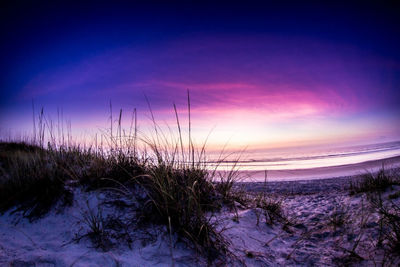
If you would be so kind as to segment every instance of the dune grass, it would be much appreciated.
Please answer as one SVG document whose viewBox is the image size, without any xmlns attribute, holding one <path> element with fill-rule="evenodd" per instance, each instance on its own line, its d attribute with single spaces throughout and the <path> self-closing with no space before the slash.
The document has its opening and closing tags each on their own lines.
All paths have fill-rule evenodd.
<svg viewBox="0 0 400 267">
<path fill-rule="evenodd" d="M 400 185 L 400 174 L 398 170 L 389 172 L 382 167 L 377 173 L 372 173 L 370 172 L 363 175 L 360 180 L 350 182 L 349 189 L 351 194 L 361 193 L 382 192 L 394 185 Z"/>
<path fill-rule="evenodd" d="M 398 202 L 392 201 L 397 199 L 398 192 L 391 193 L 394 186 L 400 186 L 400 170 L 398 169 L 385 170 L 383 166 L 376 174 L 370 173 L 363 175 L 359 181 L 350 183 L 350 194 L 365 193 L 374 210 L 379 214 L 379 236 L 377 246 L 384 249 L 387 253 L 384 260 L 388 260 L 389 264 L 391 258 L 400 256 L 400 207 Z"/>
<path fill-rule="evenodd" d="M 40 217 L 47 213 L 59 200 L 63 205 L 70 204 L 72 200 L 72 194 L 65 186 L 65 181 L 72 178 L 65 168 L 59 167 L 61 158 L 53 157 L 52 153 L 35 146 L 25 144 L 9 143 L 0 143 L 2 163 L 2 174 L 0 180 L 0 211 L 5 211 L 12 207 L 16 207 L 16 211 L 21 210 L 26 217 L 32 220 Z"/>
<path fill-rule="evenodd" d="M 174 106 L 179 136 L 177 138 L 169 137 L 161 131 L 149 106 L 154 127 L 154 137 L 138 136 L 135 111 L 129 131 L 123 131 L 121 124 L 122 109 L 115 127 L 112 115 L 112 107 L 110 103 L 111 122 L 107 138 L 108 150 L 98 145 L 87 147 L 74 146 L 69 133 L 67 145 L 64 141 L 64 133 L 61 141 L 56 141 L 54 131 L 45 116 L 42 109 L 39 115 L 38 123 L 34 122 L 37 132 L 32 143 L 0 143 L 0 213 L 10 209 L 22 211 L 22 215 L 34 221 L 44 216 L 55 206 L 63 207 L 72 203 L 73 197 L 73 186 L 79 186 L 87 190 L 112 190 L 121 192 L 138 202 L 134 212 L 140 224 L 164 224 L 171 233 L 175 233 L 197 250 L 207 257 L 210 262 L 227 253 L 227 243 L 216 229 L 216 223 L 211 221 L 212 213 L 220 209 L 224 201 L 231 195 L 230 191 L 234 182 L 234 171 L 229 172 L 229 176 L 218 184 L 213 181 L 212 173 L 207 169 L 205 155 L 205 143 L 198 150 L 193 143 L 191 134 L 190 101 L 188 94 L 189 128 L 188 145 L 183 143 L 182 131 L 176 106 Z M 98 218 L 92 215 L 83 218 L 91 228 L 91 236 L 101 233 L 101 225 L 97 224 Z M 48 135 L 47 147 L 45 149 L 45 132 L 46 126 Z M 142 145 L 139 149 L 138 141 Z"/>
<path fill-rule="evenodd" d="M 380 200 L 375 199 L 373 202 L 374 205 L 378 210 L 381 216 L 380 218 L 382 227 L 381 228 L 381 236 L 382 242 L 389 248 L 390 252 L 400 256 L 400 206 L 392 202 L 385 204 Z"/>
</svg>

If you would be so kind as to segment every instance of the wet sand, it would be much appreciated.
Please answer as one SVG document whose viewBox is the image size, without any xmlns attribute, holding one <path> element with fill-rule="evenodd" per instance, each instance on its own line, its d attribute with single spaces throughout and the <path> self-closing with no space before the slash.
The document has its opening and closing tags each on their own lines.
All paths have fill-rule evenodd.
<svg viewBox="0 0 400 267">
<path fill-rule="evenodd" d="M 283 170 L 267 170 L 267 181 L 271 182 L 274 181 L 296 181 L 303 180 L 328 179 L 324 182 L 330 183 L 328 180 L 332 179 L 336 182 L 340 182 L 340 178 L 347 177 L 358 176 L 370 172 L 376 172 L 384 166 L 385 169 L 400 168 L 400 156 L 380 160 L 376 160 L 353 164 L 344 165 L 329 167 L 324 167 L 305 169 Z M 265 171 L 239 171 L 244 182 L 263 182 L 265 179 Z"/>
</svg>

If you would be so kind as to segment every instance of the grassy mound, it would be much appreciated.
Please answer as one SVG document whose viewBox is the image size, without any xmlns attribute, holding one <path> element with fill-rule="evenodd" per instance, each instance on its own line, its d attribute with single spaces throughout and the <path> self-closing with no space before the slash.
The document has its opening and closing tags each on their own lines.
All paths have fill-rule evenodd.
<svg viewBox="0 0 400 267">
<path fill-rule="evenodd" d="M 216 230 L 207 213 L 215 211 L 221 207 L 223 196 L 217 191 L 208 171 L 199 164 L 185 164 L 179 161 L 169 161 L 159 157 L 156 161 L 153 157 L 140 158 L 121 152 L 106 155 L 76 148 L 51 148 L 43 149 L 37 146 L 20 143 L 0 143 L 1 168 L 0 189 L 0 208 L 2 212 L 12 208 L 16 211 L 23 211 L 23 215 L 31 220 L 37 219 L 45 215 L 57 204 L 66 205 L 71 204 L 73 196 L 70 184 L 82 186 L 88 190 L 101 189 L 121 190 L 127 192 L 133 192 L 139 188 L 141 194 L 131 196 L 140 202 L 136 211 L 140 223 L 166 225 L 169 231 L 176 233 L 196 249 L 207 255 L 210 261 L 226 253 L 226 243 Z"/>
</svg>

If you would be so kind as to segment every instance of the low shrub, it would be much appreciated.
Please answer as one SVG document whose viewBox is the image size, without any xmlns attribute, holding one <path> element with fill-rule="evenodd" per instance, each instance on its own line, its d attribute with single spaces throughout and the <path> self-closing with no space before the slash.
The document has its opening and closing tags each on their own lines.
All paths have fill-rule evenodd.
<svg viewBox="0 0 400 267">
<path fill-rule="evenodd" d="M 226 243 L 220 234 L 216 231 L 208 213 L 218 210 L 221 207 L 222 199 L 221 195 L 216 191 L 208 172 L 206 170 L 195 165 L 186 166 L 182 165 L 175 165 L 170 162 L 158 162 L 155 164 L 150 164 L 147 168 L 147 174 L 138 182 L 147 194 L 142 200 L 139 209 L 140 216 L 143 223 L 157 223 L 171 226 L 172 230 L 195 246 L 195 248 L 206 253 L 210 261 L 212 261 L 226 252 Z"/>
<path fill-rule="evenodd" d="M 69 173 L 54 160 L 51 153 L 34 146 L 26 146 L 22 143 L 20 147 L 14 144 L 11 146 L 6 145 L 6 149 L 16 150 L 7 157 L 2 157 L 2 173 L 0 179 L 0 211 L 3 212 L 15 206 L 17 211 L 23 211 L 23 215 L 31 220 L 39 218 L 44 215 L 59 201 L 64 205 L 71 204 L 73 195 L 65 186 L 65 181 L 72 178 Z M 0 147 L 4 149 L 4 143 Z M 28 152 L 25 147 L 29 148 Z M 6 152 L 2 150 L 2 154 Z"/>
<path fill-rule="evenodd" d="M 380 219 L 381 231 L 380 235 L 382 241 L 379 243 L 385 244 L 389 248 L 390 252 L 400 257 L 400 206 L 394 202 L 390 200 L 384 201 L 381 192 L 375 197 L 371 198 L 370 200 L 372 204 L 378 211 L 380 215 Z"/>
<path fill-rule="evenodd" d="M 369 192 L 383 192 L 388 188 L 394 185 L 400 185 L 400 178 L 398 172 L 393 172 L 389 173 L 383 168 L 376 173 L 369 173 L 362 176 L 361 179 L 355 181 L 351 181 L 349 186 L 350 194 L 362 193 Z"/>
<path fill-rule="evenodd" d="M 270 225 L 274 224 L 276 220 L 277 221 L 285 222 L 287 221 L 283 213 L 282 205 L 282 201 L 268 196 L 264 193 L 259 193 L 256 197 L 254 201 L 255 203 L 255 208 L 261 209 L 262 213 L 263 213 L 265 218 L 265 222 L 269 225 Z"/>
</svg>

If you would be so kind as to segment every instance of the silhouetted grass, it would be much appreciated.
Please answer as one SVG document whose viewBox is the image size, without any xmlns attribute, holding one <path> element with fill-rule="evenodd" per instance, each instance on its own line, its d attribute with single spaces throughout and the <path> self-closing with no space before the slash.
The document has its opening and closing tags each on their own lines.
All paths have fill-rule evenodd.
<svg viewBox="0 0 400 267">
<path fill-rule="evenodd" d="M 190 241 L 196 248 L 205 252 L 211 260 L 224 253 L 226 243 L 221 236 L 215 229 L 206 213 L 218 210 L 221 206 L 221 197 L 215 189 L 205 169 L 189 167 L 175 168 L 167 163 L 158 163 L 149 167 L 148 172 L 147 179 L 143 179 L 140 184 L 145 190 L 147 194 L 140 207 L 139 213 L 142 219 L 142 222 L 163 224 L 167 225 L 171 223 L 172 230 L 185 239 Z"/>
<path fill-rule="evenodd" d="M 128 136 L 121 126 L 121 109 L 117 127 L 113 126 L 113 120 L 111 114 L 111 125 L 107 137 L 108 151 L 97 145 L 84 148 L 74 145 L 70 137 L 68 144 L 57 142 L 52 129 L 47 122 L 42 110 L 39 117 L 38 132 L 35 136 L 36 141 L 31 144 L 21 143 L 0 143 L 1 172 L 0 185 L 0 212 L 13 208 L 17 211 L 22 211 L 24 216 L 32 220 L 42 217 L 58 203 L 65 205 L 72 203 L 73 193 L 72 186 L 82 186 L 88 190 L 115 190 L 125 193 L 139 203 L 134 211 L 140 224 L 161 224 L 166 226 L 169 231 L 176 233 L 189 244 L 206 255 L 210 262 L 227 253 L 227 243 L 216 229 L 215 223 L 211 222 L 212 212 L 217 211 L 230 196 L 235 174 L 233 170 L 220 184 L 214 184 L 212 175 L 205 164 L 205 144 L 197 151 L 191 138 L 190 101 L 188 97 L 189 123 L 189 136 L 187 145 L 183 144 L 181 128 L 176 107 L 174 107 L 179 131 L 179 138 L 167 137 L 156 123 L 150 107 L 155 135 L 151 138 L 137 136 L 136 123 L 134 130 L 130 129 Z M 100 217 L 90 212 L 84 219 L 91 229 L 91 239 L 96 240 L 95 236 L 102 234 Z M 46 124 L 49 135 L 48 147 L 44 148 L 45 132 Z M 136 144 L 140 140 L 145 150 L 140 152 Z"/>
<path fill-rule="evenodd" d="M 400 176 L 398 172 L 392 172 L 390 173 L 383 168 L 376 173 L 377 174 L 372 173 L 368 173 L 362 176 L 360 180 L 350 182 L 350 194 L 360 193 L 373 192 L 383 192 L 388 188 L 394 185 L 400 185 Z"/>
<path fill-rule="evenodd" d="M 1 143 L 2 166 L 3 173 L 0 182 L 0 207 L 3 212 L 13 207 L 18 211 L 23 211 L 23 215 L 32 220 L 42 217 L 59 201 L 64 205 L 71 203 L 73 195 L 67 184 L 71 180 L 89 189 L 110 188 L 124 189 L 130 187 L 139 187 L 146 193 L 141 199 L 138 212 L 142 222 L 168 225 L 170 220 L 172 230 L 193 244 L 198 249 L 206 253 L 211 260 L 224 253 L 225 242 L 216 230 L 206 215 L 207 212 L 218 210 L 222 206 L 223 196 L 216 190 L 208 171 L 199 164 L 183 164 L 179 161 L 169 162 L 160 157 L 156 160 L 140 160 L 124 154 L 119 154 L 108 156 L 97 155 L 89 150 L 54 148 L 44 149 L 30 145 L 22 144 L 7 144 Z M 93 231 L 91 235 L 96 235 L 97 231 Z M 29 148 L 28 153 L 23 149 Z M 94 221 L 89 222 L 96 226 Z"/>
<path fill-rule="evenodd" d="M 390 194 L 388 190 L 400 185 L 400 173 L 399 169 L 393 169 L 388 171 L 383 168 L 375 174 L 369 173 L 363 176 L 359 182 L 350 184 L 350 194 L 359 193 L 367 193 L 368 198 L 371 203 L 373 208 L 377 211 L 380 216 L 379 221 L 379 238 L 377 244 L 378 248 L 383 248 L 385 252 L 385 257 L 389 257 L 388 259 L 384 258 L 384 261 L 391 262 L 390 258 L 399 257 L 400 253 L 400 206 L 394 201 L 398 196 L 398 192 Z"/>
<path fill-rule="evenodd" d="M 72 178 L 65 168 L 60 167 L 61 158 L 55 158 L 52 153 L 32 145 L 11 143 L 11 144 L 0 143 L 2 170 L 2 174 L 0 178 L 0 211 L 4 211 L 16 206 L 16 210 L 21 210 L 25 216 L 32 220 L 36 218 L 39 218 L 45 214 L 59 201 L 64 205 L 70 204 L 72 200 L 72 194 L 65 186 L 65 181 Z"/>
</svg>

